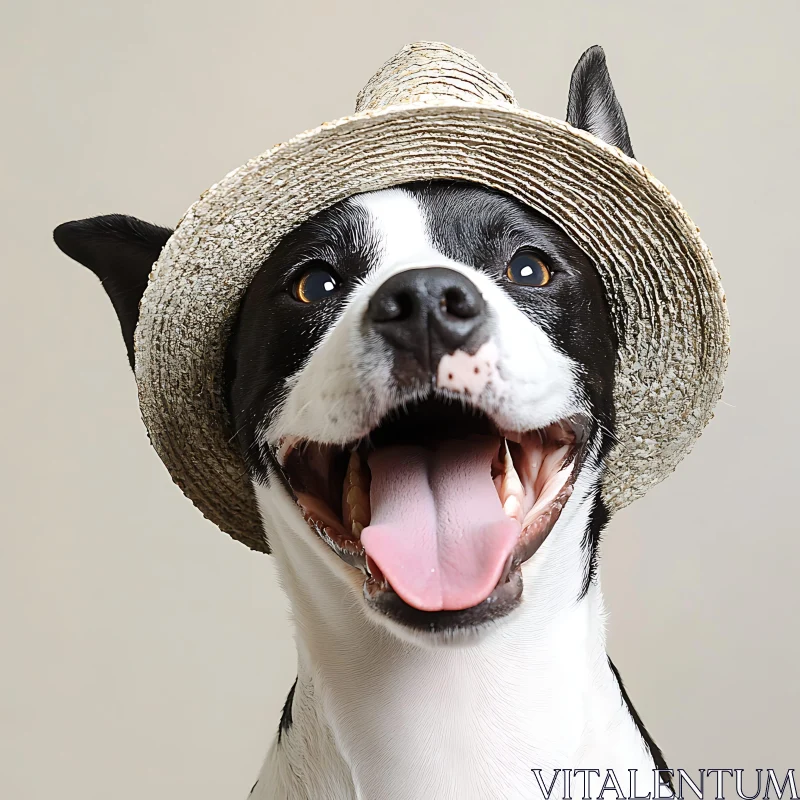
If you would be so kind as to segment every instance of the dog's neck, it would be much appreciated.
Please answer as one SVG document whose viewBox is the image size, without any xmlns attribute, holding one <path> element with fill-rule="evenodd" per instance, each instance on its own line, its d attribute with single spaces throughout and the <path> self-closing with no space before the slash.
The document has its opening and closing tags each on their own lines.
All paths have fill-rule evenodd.
<svg viewBox="0 0 800 800">
<path fill-rule="evenodd" d="M 473 643 L 431 646 L 404 641 L 364 615 L 325 560 L 331 555 L 302 531 L 272 539 L 284 586 L 291 600 L 298 654 L 298 678 L 291 705 L 291 720 L 271 749 L 252 798 L 324 797 L 333 800 L 357 798 L 532 798 L 540 794 L 533 768 L 546 777 L 555 769 L 614 769 L 619 776 L 634 768 L 651 775 L 653 760 L 627 708 L 605 652 L 604 610 L 598 582 L 582 593 L 587 555 L 582 543 L 588 520 L 590 503 L 575 503 L 525 570 L 524 603 L 511 617 Z M 297 518 L 286 500 L 284 523 Z M 273 498 L 261 507 L 282 508 Z M 272 532 L 279 519 L 267 521 Z"/>
</svg>

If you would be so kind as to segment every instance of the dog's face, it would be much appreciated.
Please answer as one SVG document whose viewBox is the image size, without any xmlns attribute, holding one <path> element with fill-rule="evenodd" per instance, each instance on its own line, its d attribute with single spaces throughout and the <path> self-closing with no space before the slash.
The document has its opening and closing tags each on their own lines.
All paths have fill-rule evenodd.
<svg viewBox="0 0 800 800">
<path fill-rule="evenodd" d="M 557 226 L 512 199 L 474 184 L 432 182 L 356 196 L 314 217 L 283 240 L 256 275 L 244 299 L 227 357 L 228 399 L 238 440 L 256 482 L 270 537 L 317 536 L 363 585 L 363 601 L 372 611 L 422 631 L 473 626 L 508 613 L 519 601 L 523 588 L 521 570 L 556 525 L 579 474 L 590 475 L 593 496 L 613 426 L 614 336 L 599 277 L 586 257 Z M 292 498 L 294 521 L 285 514 L 285 498 Z"/>
<path fill-rule="evenodd" d="M 599 492 L 603 461 L 613 441 L 613 384 L 617 345 L 598 274 L 583 252 L 556 225 L 509 197 L 469 183 L 431 182 L 354 196 L 299 226 L 282 241 L 258 271 L 243 300 L 227 350 L 225 391 L 237 441 L 249 466 L 269 539 L 285 560 L 297 542 L 312 544 L 326 569 L 369 615 L 395 629 L 432 632 L 472 629 L 507 615 L 521 600 L 524 573 L 553 528 L 565 529 L 578 504 L 589 512 L 566 532 L 584 555 L 583 591 L 592 577 L 599 534 L 607 518 Z M 138 306 L 150 269 L 171 232 L 129 217 L 108 216 L 62 224 L 54 233 L 58 247 L 100 276 L 118 314 L 131 363 Z M 589 49 L 571 76 L 567 121 L 634 155 L 600 47 Z M 283 564 L 301 576 L 303 564 Z"/>
</svg>

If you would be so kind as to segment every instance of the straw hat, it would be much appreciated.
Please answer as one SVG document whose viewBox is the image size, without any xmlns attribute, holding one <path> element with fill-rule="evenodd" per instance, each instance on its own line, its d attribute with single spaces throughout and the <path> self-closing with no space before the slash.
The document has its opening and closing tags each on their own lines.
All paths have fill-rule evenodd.
<svg viewBox="0 0 800 800">
<path fill-rule="evenodd" d="M 315 214 L 350 195 L 423 179 L 462 179 L 498 189 L 522 201 L 560 225 L 594 262 L 603 282 L 620 342 L 615 386 L 618 444 L 610 456 L 602 490 L 610 512 L 623 508 L 669 474 L 694 445 L 720 397 L 729 348 L 726 300 L 709 251 L 682 207 L 641 164 L 597 138 L 566 123 L 519 108 L 509 87 L 466 53 L 443 44 L 422 42 L 406 46 L 379 70 L 358 95 L 355 113 L 296 136 L 235 170 L 211 188 L 187 211 L 156 263 L 142 300 L 136 336 L 135 369 L 143 418 L 153 444 L 177 484 L 207 518 L 252 549 L 269 551 L 242 457 L 236 449 L 222 395 L 223 359 L 226 341 L 243 294 L 262 263 L 285 234 Z"/>
</svg>

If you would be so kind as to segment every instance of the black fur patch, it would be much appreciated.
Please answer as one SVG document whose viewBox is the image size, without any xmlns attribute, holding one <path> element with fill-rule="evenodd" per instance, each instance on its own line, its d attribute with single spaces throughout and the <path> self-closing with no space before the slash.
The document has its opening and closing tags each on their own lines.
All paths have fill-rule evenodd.
<svg viewBox="0 0 800 800">
<path fill-rule="evenodd" d="M 589 551 L 589 559 L 579 600 L 585 597 L 591 584 L 596 578 L 599 559 L 599 546 L 603 532 L 609 520 L 609 514 L 600 492 L 594 495 L 593 503 L 583 541 L 583 545 Z"/>
<path fill-rule="evenodd" d="M 671 776 L 665 772 L 669 769 L 662 752 L 653 740 L 632 703 L 625 688 L 620 674 L 609 656 L 608 662 L 620 688 L 623 700 L 640 734 L 641 735 L 657 769 L 665 771 L 661 773 L 662 781 L 668 785 L 674 791 L 674 786 Z"/>
<path fill-rule="evenodd" d="M 296 678 L 289 692 L 283 708 L 278 730 L 278 743 L 281 742 L 283 734 L 289 731 L 293 724 L 293 701 L 297 683 Z"/>
</svg>

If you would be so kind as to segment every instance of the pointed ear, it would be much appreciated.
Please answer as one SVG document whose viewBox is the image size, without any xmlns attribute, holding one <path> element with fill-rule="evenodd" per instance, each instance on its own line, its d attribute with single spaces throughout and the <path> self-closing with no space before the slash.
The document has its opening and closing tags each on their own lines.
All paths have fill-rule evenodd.
<svg viewBox="0 0 800 800">
<path fill-rule="evenodd" d="M 163 247 L 172 234 L 172 230 L 149 224 L 133 217 L 118 215 L 109 215 L 63 223 L 54 230 L 53 236 L 56 244 L 64 253 L 88 268 L 99 278 L 117 313 L 132 369 L 134 364 L 133 339 L 139 313 L 139 303 L 146 287 L 149 274 Z"/>
<path fill-rule="evenodd" d="M 566 121 L 572 126 L 589 132 L 608 143 L 617 147 L 629 156 L 634 157 L 626 121 L 620 104 L 617 99 L 606 64 L 604 51 L 598 44 L 587 50 L 581 57 L 573 71 L 570 84 L 567 115 Z"/>
</svg>

